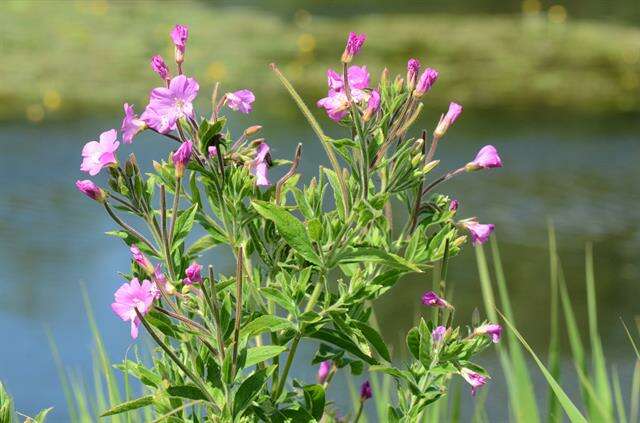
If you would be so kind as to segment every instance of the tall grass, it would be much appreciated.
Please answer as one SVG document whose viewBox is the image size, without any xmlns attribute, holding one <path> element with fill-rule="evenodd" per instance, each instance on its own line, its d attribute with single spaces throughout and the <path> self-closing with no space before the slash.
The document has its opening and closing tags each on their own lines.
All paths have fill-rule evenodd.
<svg viewBox="0 0 640 423">
<path fill-rule="evenodd" d="M 557 249 L 554 229 L 549 227 L 549 263 L 550 309 L 549 348 L 544 361 L 541 354 L 534 352 L 517 328 L 517 317 L 509 295 L 507 279 L 503 271 L 498 244 L 494 238 L 491 242 L 489 258 L 482 246 L 476 247 L 478 271 L 486 316 L 493 321 L 504 321 L 506 330 L 504 341 L 496 346 L 499 361 L 506 383 L 510 421 L 521 423 L 538 422 L 561 422 L 567 419 L 572 422 L 638 422 L 640 406 L 640 351 L 634 334 L 623 320 L 621 324 L 635 353 L 629 360 L 636 360 L 629 393 L 625 397 L 617 368 L 607 364 L 598 327 L 593 252 L 592 246 L 587 245 L 585 255 L 585 287 L 587 295 L 588 340 L 583 341 Z M 60 371 L 61 385 L 67 400 L 69 418 L 72 423 L 95 422 L 102 411 L 132 397 L 140 388 L 131 385 L 125 371 L 122 378 L 117 377 L 106 351 L 92 312 L 90 301 L 85 291 L 84 298 L 86 311 L 95 342 L 93 383 L 89 386 L 78 376 L 65 372 L 55 344 L 51 339 L 52 353 Z M 421 416 L 424 422 L 460 422 L 462 414 L 462 382 L 451 380 L 449 399 L 434 404 Z M 394 385 L 390 377 L 371 374 L 371 382 L 373 387 L 376 416 L 384 416 L 388 405 L 393 399 Z M 580 390 L 580 395 L 569 394 L 560 369 L 560 338 L 565 336 L 569 340 L 570 358 Z M 110 422 L 122 422 L 153 421 L 154 417 L 147 408 L 145 412 L 133 412 L 100 420 Z M 486 391 L 476 399 L 472 418 L 474 422 L 492 422 L 491 411 L 485 408 Z M 544 394 L 536 388 L 529 365 L 532 361 L 537 366 L 547 384 L 547 401 L 543 401 Z M 12 402 L 0 385 L 0 417 L 12 414 Z M 354 405 L 358 405 L 358 393 L 352 381 L 348 380 Z M 383 417 L 369 416 L 369 421 L 384 421 Z M 131 362 L 125 360 L 121 368 Z"/>
<path fill-rule="evenodd" d="M 493 321 L 502 321 L 505 325 L 505 340 L 496 346 L 499 361 L 506 383 L 510 421 L 521 423 L 538 422 L 560 422 L 568 420 L 572 422 L 638 422 L 640 403 L 640 353 L 633 333 L 622 320 L 620 330 L 625 330 L 636 355 L 629 358 L 636 361 L 628 396 L 625 396 L 617 369 L 607 364 L 598 327 L 593 250 L 592 245 L 587 245 L 585 253 L 585 284 L 587 302 L 588 339 L 583 342 L 571 298 L 562 269 L 561 261 L 557 251 L 555 232 L 550 225 L 549 232 L 549 263 L 550 309 L 549 348 L 545 359 L 534 351 L 517 328 L 516 317 L 503 270 L 498 243 L 492 238 L 489 257 L 482 246 L 476 247 L 477 266 L 486 316 Z M 452 381 L 449 400 L 437 402 L 424 413 L 422 422 L 459 422 L 462 411 L 459 384 Z M 566 379 L 560 372 L 561 337 L 567 337 L 570 349 L 569 362 L 573 364 L 574 372 L 573 378 L 577 379 L 580 390 L 579 395 L 569 394 Z M 382 377 L 373 383 L 374 397 L 379 416 L 389 400 L 391 385 Z M 496 421 L 491 418 L 491 410 L 486 409 L 483 397 L 479 396 L 475 403 L 472 420 L 478 422 Z M 547 386 L 547 401 L 543 401 L 544 395 L 535 385 L 534 376 L 529 367 L 531 360 L 540 371 Z"/>
</svg>

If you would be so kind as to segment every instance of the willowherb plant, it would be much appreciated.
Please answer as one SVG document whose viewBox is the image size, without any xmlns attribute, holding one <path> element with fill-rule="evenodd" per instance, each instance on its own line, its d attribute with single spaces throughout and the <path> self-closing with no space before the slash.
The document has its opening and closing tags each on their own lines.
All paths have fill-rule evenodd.
<svg viewBox="0 0 640 423">
<path fill-rule="evenodd" d="M 170 34 L 175 46 L 176 77 L 159 55 L 150 63 L 165 85 L 151 90 L 149 103 L 139 118 L 127 103 L 120 136 L 128 144 L 142 131 L 153 131 L 177 147 L 166 160 L 154 163 L 154 171 L 143 176 L 133 155 L 121 166 L 116 157 L 118 132 L 112 128 L 84 146 L 81 170 L 94 176 L 107 167 L 109 191 L 87 180 L 77 182 L 78 189 L 101 204 L 120 229 L 110 232 L 128 244 L 133 258 L 127 281 L 115 293 L 113 312 L 130 324 L 131 336 L 136 339 L 141 324 L 159 346 L 151 367 L 128 360 L 120 367 L 146 385 L 149 394 L 105 411 L 106 416 L 145 406 L 154 407 L 156 415 L 191 421 L 332 421 L 338 419 L 324 396 L 336 371 L 382 371 L 394 377 L 398 385 L 396 404 L 389 404 L 387 421 L 415 422 L 426 407 L 446 394 L 449 379 L 458 374 L 471 385 L 473 393 L 488 381 L 486 372 L 469 360 L 501 336 L 501 327 L 487 322 L 470 329 L 453 326 L 454 307 L 444 299 L 447 260 L 458 253 L 469 231 L 473 244 L 486 241 L 494 228 L 472 219 L 456 220 L 458 202 L 434 191 L 439 184 L 461 173 L 502 166 L 496 148 L 485 145 L 472 161 L 435 179 L 430 176 L 440 162 L 434 159 L 438 144 L 461 114 L 463 108 L 454 102 L 438 121 L 429 144 L 426 130 L 418 138 L 408 135 L 422 108 L 421 99 L 435 83 L 439 73 L 430 68 L 421 73 L 418 60 L 409 60 L 406 78 L 390 79 L 386 68 L 374 89 L 366 66 L 349 65 L 365 43 L 365 35 L 350 34 L 342 58 L 342 72 L 328 71 L 328 95 L 317 103 L 333 121 L 346 128 L 344 139 L 328 138 L 285 76 L 272 64 L 273 70 L 309 122 L 328 156 L 331 168 L 323 168 L 305 187 L 299 184 L 298 166 L 303 146 L 298 145 L 291 161 L 272 160 L 266 140 L 255 138 L 262 127 L 252 125 L 235 138 L 226 127 L 225 108 L 249 114 L 256 96 L 248 89 L 219 95 L 219 85 L 213 89 L 211 115 L 199 117 L 193 103 L 200 89 L 197 81 L 182 72 L 189 29 L 178 24 Z M 440 289 L 424 293 L 421 303 L 434 309 L 433 319 L 410 330 L 406 342 L 413 359 L 404 370 L 396 367 L 386 345 L 372 321 L 372 302 L 392 288 L 404 274 L 428 272 L 441 261 Z M 320 364 L 316 383 L 289 378 L 299 344 L 304 338 L 320 342 L 312 364 Z M 233 252 L 236 272 L 227 276 L 197 262 L 204 251 L 225 246 Z M 394 226 L 391 201 L 401 202 L 407 213 L 403 227 Z M 358 421 L 365 401 L 373 394 L 367 381 L 361 388 L 360 409 L 352 411 L 352 420 Z M 269 182 L 270 167 L 289 166 L 282 178 Z M 188 246 L 195 224 L 206 234 Z M 126 222 L 123 214 L 139 223 Z"/>
</svg>

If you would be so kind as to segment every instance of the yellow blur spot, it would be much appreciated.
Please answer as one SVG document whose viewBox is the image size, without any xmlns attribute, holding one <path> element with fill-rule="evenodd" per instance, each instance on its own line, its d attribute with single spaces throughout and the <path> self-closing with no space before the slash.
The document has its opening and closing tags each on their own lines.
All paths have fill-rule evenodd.
<svg viewBox="0 0 640 423">
<path fill-rule="evenodd" d="M 565 22 L 567 18 L 567 12 L 565 7 L 561 5 L 554 5 L 549 8 L 548 13 L 548 18 L 550 22 L 560 24 Z"/>
<path fill-rule="evenodd" d="M 225 78 L 227 74 L 227 70 L 224 64 L 220 62 L 212 62 L 207 68 L 206 74 L 208 79 L 210 82 L 219 81 Z"/>
<path fill-rule="evenodd" d="M 315 38 L 312 34 L 304 33 L 306 34 L 301 34 L 298 38 L 297 42 L 299 50 L 303 53 L 308 53 L 314 50 L 316 46 L 316 42 Z"/>
<path fill-rule="evenodd" d="M 44 117 L 45 111 L 42 105 L 38 104 L 33 104 L 26 107 L 25 113 L 26 111 L 26 116 L 29 121 L 37 123 L 42 121 Z"/>
<path fill-rule="evenodd" d="M 89 9 L 92 13 L 96 15 L 101 16 L 105 15 L 108 11 L 109 7 L 109 4 L 107 0 L 92 0 L 89 5 Z"/>
<path fill-rule="evenodd" d="M 296 25 L 300 28 L 304 27 L 311 23 L 312 17 L 312 16 L 308 11 L 303 9 L 300 9 L 295 12 L 294 17 L 294 21 Z"/>
<path fill-rule="evenodd" d="M 539 0 L 524 0 L 522 3 L 522 9 L 523 13 L 528 14 L 536 14 L 540 12 L 541 10 L 541 4 Z"/>
<path fill-rule="evenodd" d="M 60 94 L 55 90 L 47 90 L 43 96 L 43 103 L 46 109 L 53 111 L 57 110 L 60 108 L 62 101 Z"/>
</svg>

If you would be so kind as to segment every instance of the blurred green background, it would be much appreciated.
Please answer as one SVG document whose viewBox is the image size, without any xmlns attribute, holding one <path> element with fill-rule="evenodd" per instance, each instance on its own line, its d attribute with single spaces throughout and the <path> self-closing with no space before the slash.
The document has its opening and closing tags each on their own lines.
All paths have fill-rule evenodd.
<svg viewBox="0 0 640 423">
<path fill-rule="evenodd" d="M 0 349 L 0 378 L 15 397 L 18 409 L 28 413 L 54 405 L 54 421 L 66 421 L 64 401 L 44 329 L 55 338 L 65 363 L 82 378 L 91 373 L 91 340 L 78 287 L 84 280 L 111 357 L 120 361 L 131 342 L 127 330 L 108 308 L 119 281 L 116 272 L 128 267 L 129 255 L 121 243 L 102 234 L 113 227 L 100 209 L 76 192 L 72 182 L 84 176 L 78 170 L 82 145 L 108 128 L 119 128 L 123 102 L 133 103 L 140 112 L 146 104 L 149 90 L 161 83 L 149 67 L 150 56 L 161 53 L 170 64 L 173 53 L 168 33 L 175 23 L 188 24 L 190 33 L 184 70 L 200 82 L 199 109 L 207 113 L 210 91 L 217 80 L 229 91 L 248 87 L 256 92 L 255 110 L 250 116 L 229 116 L 236 132 L 256 122 L 265 126 L 263 132 L 275 156 L 289 158 L 297 141 L 304 145 L 301 169 L 307 180 L 325 160 L 320 146 L 267 65 L 275 61 L 299 89 L 328 133 L 338 136 L 341 131 L 312 104 L 326 92 L 326 68 L 337 66 L 348 31 L 366 32 L 368 39 L 355 63 L 368 65 L 374 84 L 383 68 L 403 74 L 409 56 L 439 70 L 441 76 L 428 96 L 420 126 L 431 130 L 451 99 L 464 105 L 465 110 L 438 150 L 445 170 L 466 162 L 485 143 L 499 148 L 506 167 L 453 181 L 442 188 L 461 201 L 460 217 L 478 216 L 481 221 L 495 223 L 519 328 L 539 351 L 547 347 L 549 325 L 546 219 L 555 221 L 564 270 L 579 316 L 585 316 L 584 244 L 594 241 L 601 326 L 607 352 L 624 377 L 631 373 L 631 351 L 618 318 L 630 321 L 638 313 L 637 296 L 640 274 L 640 72 L 640 8 L 637 0 L 509 1 L 288 1 L 49 1 L 7 0 L 0 2 L 0 172 L 0 331 L 8 341 Z M 418 296 L 431 285 L 430 279 L 408 278 L 374 305 L 386 340 L 401 350 L 403 336 L 421 312 Z M 448 270 L 460 321 L 465 324 L 481 302 L 474 252 L 469 246 Z M 130 146 L 121 146 L 120 158 L 134 150 L 143 168 L 149 168 L 151 160 L 166 156 L 172 146 L 144 133 Z M 505 420 L 503 382 L 497 370 L 487 402 L 493 422 Z M 227 252 L 217 250 L 202 260 L 231 273 Z M 333 401 L 346 408 L 348 396 L 338 389 Z M 495 355 L 489 352 L 482 363 L 496 371 Z M 304 367 L 295 371 L 311 381 L 314 369 Z M 303 360 L 313 354 L 313 346 L 305 346 Z"/>
<path fill-rule="evenodd" d="M 567 113 L 604 113 L 640 111 L 640 30 L 635 26 L 640 18 L 637 0 L 606 2 L 595 0 L 560 2 L 482 0 L 437 2 L 273 1 L 179 2 L 155 1 L 122 2 L 102 0 L 86 1 L 40 1 L 10 0 L 0 3 L 0 39 L 2 43 L 0 119 L 26 118 L 33 121 L 93 115 L 97 112 L 113 113 L 123 99 L 143 105 L 148 88 L 157 82 L 147 66 L 151 55 L 159 52 L 169 59 L 173 56 L 166 29 L 179 20 L 189 22 L 191 34 L 186 70 L 198 78 L 207 92 L 216 80 L 231 88 L 248 84 L 281 104 L 285 97 L 266 65 L 275 60 L 310 99 L 319 97 L 325 81 L 317 76 L 335 62 L 346 34 L 352 27 L 368 34 L 367 48 L 360 58 L 376 74 L 385 66 L 400 72 L 409 56 L 416 56 L 441 72 L 438 88 L 430 95 L 429 104 L 454 98 L 468 107 Z"/>
</svg>

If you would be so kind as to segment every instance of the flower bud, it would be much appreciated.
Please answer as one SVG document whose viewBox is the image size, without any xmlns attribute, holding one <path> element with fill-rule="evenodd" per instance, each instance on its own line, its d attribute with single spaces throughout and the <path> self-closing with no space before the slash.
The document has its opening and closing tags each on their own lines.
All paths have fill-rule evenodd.
<svg viewBox="0 0 640 423">
<path fill-rule="evenodd" d="M 319 367 L 318 370 L 317 376 L 317 380 L 319 384 L 324 384 L 326 381 L 330 373 L 331 369 L 331 365 L 332 365 L 330 360 L 326 360 L 322 362 L 321 362 Z"/>
<path fill-rule="evenodd" d="M 424 293 L 422 297 L 422 301 L 423 305 L 431 307 L 442 308 L 453 308 L 449 303 L 442 298 L 437 295 L 434 291 L 429 291 Z"/>
<path fill-rule="evenodd" d="M 387 85 L 389 81 L 389 72 L 388 68 L 385 67 L 382 72 L 381 74 L 380 81 L 380 85 L 383 87 Z"/>
<path fill-rule="evenodd" d="M 455 239 L 452 244 L 456 247 L 460 247 L 466 242 L 467 238 L 468 237 L 464 235 Z"/>
<path fill-rule="evenodd" d="M 442 341 L 444 337 L 447 330 L 448 329 L 444 326 L 437 326 L 432 332 L 432 339 L 434 343 L 438 343 Z"/>
<path fill-rule="evenodd" d="M 135 155 L 132 152 L 129 157 L 125 164 L 125 175 L 130 178 L 138 174 L 137 164 Z"/>
<path fill-rule="evenodd" d="M 411 163 L 413 167 L 417 166 L 424 158 L 424 154 L 423 153 L 419 153 L 415 155 L 414 155 L 411 160 Z"/>
<path fill-rule="evenodd" d="M 192 153 L 193 143 L 189 140 L 185 141 L 172 156 L 172 160 L 174 164 L 175 168 L 175 173 L 176 177 L 181 177 L 184 173 L 184 171 L 190 159 Z"/>
<path fill-rule="evenodd" d="M 491 336 L 493 343 L 498 343 L 501 337 L 502 331 L 502 327 L 498 324 L 486 324 L 476 327 L 473 332 L 473 336 L 478 336 L 487 335 Z"/>
<path fill-rule="evenodd" d="M 465 167 L 466 171 L 469 172 L 485 169 L 502 167 L 501 159 L 495 147 L 491 145 L 487 145 L 480 149 L 473 161 L 468 163 Z"/>
<path fill-rule="evenodd" d="M 360 394 L 360 400 L 362 401 L 366 401 L 366 400 L 371 398 L 372 396 L 372 390 L 370 384 L 371 383 L 367 380 L 361 385 Z"/>
<path fill-rule="evenodd" d="M 188 37 L 188 27 L 181 25 L 176 25 L 173 29 L 170 34 L 172 40 L 175 46 L 175 61 L 179 64 L 183 63 L 184 59 L 184 54 Z"/>
<path fill-rule="evenodd" d="M 366 111 L 363 115 L 363 121 L 367 122 L 377 111 L 379 109 L 381 100 L 379 92 L 377 90 L 373 90 L 369 98 Z"/>
<path fill-rule="evenodd" d="M 449 205 L 449 211 L 455 212 L 456 211 L 457 211 L 459 204 L 457 200 L 456 199 L 452 199 Z"/>
<path fill-rule="evenodd" d="M 355 55 L 358 54 L 364 43 L 366 39 L 366 35 L 364 34 L 359 35 L 354 32 L 350 32 L 348 36 L 347 42 L 341 60 L 344 63 L 350 63 Z"/>
<path fill-rule="evenodd" d="M 170 72 L 163 58 L 159 55 L 152 56 L 151 65 L 152 70 L 160 76 L 165 81 L 171 79 Z"/>
<path fill-rule="evenodd" d="M 155 268 L 149 260 L 141 251 L 135 244 L 132 244 L 130 248 L 134 261 L 149 275 L 151 276 L 155 275 Z"/>
<path fill-rule="evenodd" d="M 407 89 L 410 91 L 414 89 L 416 85 L 418 75 L 420 68 L 420 62 L 416 59 L 413 58 L 408 60 L 407 67 L 407 78 L 406 76 L 407 84 Z"/>
<path fill-rule="evenodd" d="M 99 187 L 90 180 L 77 180 L 75 186 L 76 184 L 77 189 L 88 197 L 103 204 L 106 200 L 106 192 Z"/>
<path fill-rule="evenodd" d="M 426 173 L 430 172 L 432 170 L 439 164 L 440 160 L 433 160 L 425 165 L 423 168 L 423 172 Z"/>
<path fill-rule="evenodd" d="M 438 73 L 435 69 L 427 68 L 420 77 L 413 92 L 414 96 L 419 97 L 423 96 L 427 92 L 428 92 L 436 81 L 438 77 Z"/>
<path fill-rule="evenodd" d="M 245 129 L 244 134 L 244 135 L 248 137 L 256 134 L 261 131 L 262 127 L 261 125 L 254 125 Z"/>
<path fill-rule="evenodd" d="M 454 102 L 451 102 L 448 110 L 445 116 L 441 118 L 434 132 L 434 136 L 438 138 L 442 138 L 449 128 L 457 119 L 459 117 L 463 110 L 462 106 Z"/>
<path fill-rule="evenodd" d="M 394 81 L 394 89 L 396 92 L 400 92 L 401 91 L 404 84 L 404 79 L 399 75 L 397 75 Z"/>
</svg>

